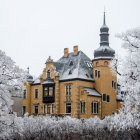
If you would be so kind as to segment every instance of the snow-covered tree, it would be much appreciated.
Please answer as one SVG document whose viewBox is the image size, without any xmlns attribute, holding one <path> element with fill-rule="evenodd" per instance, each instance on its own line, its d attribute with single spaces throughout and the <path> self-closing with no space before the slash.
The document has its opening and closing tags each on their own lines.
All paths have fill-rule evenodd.
<svg viewBox="0 0 140 140">
<path fill-rule="evenodd" d="M 11 99 L 11 95 L 10 92 L 17 88 L 21 91 L 22 91 L 23 85 L 23 81 L 25 77 L 26 73 L 21 69 L 17 66 L 16 67 L 15 62 L 2 51 L 0 49 L 0 134 L 2 134 L 2 130 L 4 133 L 5 126 L 11 126 L 12 122 L 13 119 L 12 119 L 14 115 L 10 115 L 12 114 L 11 110 L 11 106 L 13 103 Z"/>
<path fill-rule="evenodd" d="M 121 86 L 121 90 L 125 93 L 124 98 L 124 102 L 122 110 L 119 115 L 120 116 L 115 116 L 119 123 L 120 124 L 119 127 L 121 126 L 122 128 L 135 127 L 140 127 L 140 28 L 136 28 L 136 29 L 129 30 L 126 32 L 119 35 L 118 36 L 123 42 L 122 47 L 126 50 L 127 54 L 127 56 L 123 59 L 119 60 L 115 59 L 114 60 L 112 64 L 113 68 L 113 70 L 117 70 L 117 72 L 119 75 L 119 83 Z M 113 124 L 115 121 L 118 126 L 117 121 L 114 120 Z"/>
</svg>

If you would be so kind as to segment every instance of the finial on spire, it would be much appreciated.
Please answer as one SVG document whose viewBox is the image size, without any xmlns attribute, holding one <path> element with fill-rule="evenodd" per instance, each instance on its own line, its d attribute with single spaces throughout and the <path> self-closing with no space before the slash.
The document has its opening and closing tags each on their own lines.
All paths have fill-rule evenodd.
<svg viewBox="0 0 140 140">
<path fill-rule="evenodd" d="M 106 24 L 105 21 L 105 6 L 104 9 L 104 19 L 103 24 L 105 25 Z"/>
<path fill-rule="evenodd" d="M 27 71 L 29 75 L 29 67 L 27 67 Z"/>
</svg>

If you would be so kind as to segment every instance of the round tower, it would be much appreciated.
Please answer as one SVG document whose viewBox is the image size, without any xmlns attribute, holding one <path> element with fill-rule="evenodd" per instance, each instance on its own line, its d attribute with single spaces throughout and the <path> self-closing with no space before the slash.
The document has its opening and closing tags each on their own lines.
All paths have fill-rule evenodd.
<svg viewBox="0 0 140 140">
<path fill-rule="evenodd" d="M 117 92 L 116 88 L 117 83 L 117 79 L 116 75 L 113 75 L 111 70 L 110 66 L 109 66 L 113 58 L 114 58 L 115 52 L 112 48 L 109 47 L 109 29 L 106 24 L 105 19 L 105 11 L 104 13 L 103 24 L 101 28 L 100 29 L 100 47 L 94 51 L 93 68 L 93 74 L 95 82 L 95 88 L 101 95 L 102 93 L 101 115 L 103 119 L 105 115 L 110 115 L 115 112 L 116 112 L 117 107 L 116 102 L 116 98 Z"/>
</svg>

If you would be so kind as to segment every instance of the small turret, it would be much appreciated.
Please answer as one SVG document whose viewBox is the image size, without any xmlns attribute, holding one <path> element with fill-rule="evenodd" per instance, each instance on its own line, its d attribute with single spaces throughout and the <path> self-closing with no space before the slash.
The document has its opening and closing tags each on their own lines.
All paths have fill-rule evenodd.
<svg viewBox="0 0 140 140">
<path fill-rule="evenodd" d="M 26 79 L 28 82 L 32 82 L 33 81 L 33 77 L 34 76 L 30 75 L 29 70 L 29 66 L 27 69 L 27 74 L 28 72 Z"/>
</svg>

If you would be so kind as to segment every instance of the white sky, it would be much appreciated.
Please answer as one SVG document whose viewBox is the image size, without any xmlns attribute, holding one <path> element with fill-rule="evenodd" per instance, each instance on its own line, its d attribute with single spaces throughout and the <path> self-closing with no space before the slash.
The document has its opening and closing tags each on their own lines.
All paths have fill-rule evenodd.
<svg viewBox="0 0 140 140">
<path fill-rule="evenodd" d="M 30 73 L 37 76 L 42 73 L 44 67 L 46 59 L 50 56 L 56 61 L 63 55 L 63 48 L 68 47 L 70 51 L 73 51 L 73 46 L 78 45 L 80 50 L 81 50 L 86 54 L 93 60 L 93 51 L 99 47 L 99 30 L 103 23 L 103 17 L 104 5 L 106 8 L 106 22 L 110 30 L 110 46 L 120 55 L 124 54 L 121 48 L 121 41 L 114 35 L 118 33 L 124 32 L 128 29 L 134 28 L 140 26 L 140 0 L 0 0 L 0 49 L 6 52 L 21 68 L 26 69 L 29 65 L 30 69 Z"/>
</svg>

